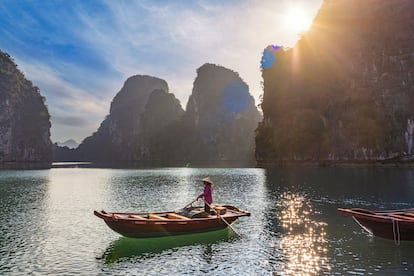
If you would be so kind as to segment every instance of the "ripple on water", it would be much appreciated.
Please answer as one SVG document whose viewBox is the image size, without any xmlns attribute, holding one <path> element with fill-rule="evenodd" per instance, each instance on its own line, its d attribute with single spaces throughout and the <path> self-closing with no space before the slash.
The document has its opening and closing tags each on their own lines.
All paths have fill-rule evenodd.
<svg viewBox="0 0 414 276">
<path fill-rule="evenodd" d="M 145 170 L 75 169 L 56 169 L 41 171 L 0 171 L 0 274 L 81 275 L 200 275 L 342 275 L 346 274 L 383 275 L 414 275 L 414 254 L 411 243 L 402 242 L 398 248 L 393 242 L 371 237 L 361 230 L 352 219 L 336 214 L 336 208 L 360 205 L 366 208 L 406 206 L 414 202 L 414 189 L 408 180 L 412 180 L 413 170 L 401 170 L 305 169 L 288 168 L 271 170 L 255 169 L 160 168 Z M 110 211 L 143 211 L 172 210 L 182 207 L 200 193 L 203 187 L 200 178 L 210 175 L 215 182 L 214 201 L 236 205 L 251 212 L 253 216 L 239 219 L 234 227 L 243 238 L 231 237 L 228 232 L 195 237 L 185 236 L 164 240 L 151 240 L 143 241 L 121 238 L 91 213 L 95 209 L 104 209 Z"/>
</svg>

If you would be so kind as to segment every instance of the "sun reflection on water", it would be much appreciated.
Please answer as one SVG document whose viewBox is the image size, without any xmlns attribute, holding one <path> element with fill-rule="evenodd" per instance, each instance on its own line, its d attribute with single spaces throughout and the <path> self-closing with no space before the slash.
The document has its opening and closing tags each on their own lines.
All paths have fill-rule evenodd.
<svg viewBox="0 0 414 276">
<path fill-rule="evenodd" d="M 315 221 L 311 216 L 317 213 L 313 208 L 309 200 L 299 194 L 285 193 L 280 196 L 280 202 L 277 206 L 281 209 L 279 219 L 284 232 L 279 242 L 280 249 L 285 259 L 282 265 L 282 270 L 287 275 L 318 275 L 324 272 L 329 272 L 331 268 L 328 262 L 327 254 L 326 223 Z"/>
</svg>

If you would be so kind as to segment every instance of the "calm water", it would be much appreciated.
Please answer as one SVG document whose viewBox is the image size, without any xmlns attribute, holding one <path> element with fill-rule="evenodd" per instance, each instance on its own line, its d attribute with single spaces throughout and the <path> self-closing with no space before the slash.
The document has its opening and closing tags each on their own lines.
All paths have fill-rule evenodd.
<svg viewBox="0 0 414 276">
<path fill-rule="evenodd" d="M 336 213 L 336 207 L 393 208 L 414 208 L 414 169 L 293 168 L 285 169 L 213 169 L 169 168 L 136 170 L 73 168 L 58 169 L 31 171 L 0 171 L 0 274 L 13 275 L 185 275 L 414 275 L 414 242 L 403 242 L 398 247 L 391 241 L 369 236 L 350 218 Z M 233 227 L 243 236 L 239 239 L 229 230 L 201 234 L 144 240 L 124 238 L 113 232 L 99 219 L 93 215 L 93 209 L 103 209 L 111 211 L 158 211 L 179 209 L 196 197 L 204 187 L 199 180 L 208 175 L 215 181 L 215 202 L 231 204 L 250 211 L 253 216 L 241 218 Z"/>
</svg>

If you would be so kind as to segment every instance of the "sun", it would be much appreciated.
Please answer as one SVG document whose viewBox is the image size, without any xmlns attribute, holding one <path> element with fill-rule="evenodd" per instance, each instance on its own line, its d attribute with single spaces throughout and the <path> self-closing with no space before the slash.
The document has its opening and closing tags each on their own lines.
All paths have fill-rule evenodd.
<svg viewBox="0 0 414 276">
<path fill-rule="evenodd" d="M 295 34 L 299 34 L 307 31 L 311 25 L 312 19 L 310 15 L 302 6 L 298 5 L 292 5 L 287 8 L 287 9 L 285 13 L 284 20 L 285 27 L 291 32 L 294 32 Z"/>
</svg>

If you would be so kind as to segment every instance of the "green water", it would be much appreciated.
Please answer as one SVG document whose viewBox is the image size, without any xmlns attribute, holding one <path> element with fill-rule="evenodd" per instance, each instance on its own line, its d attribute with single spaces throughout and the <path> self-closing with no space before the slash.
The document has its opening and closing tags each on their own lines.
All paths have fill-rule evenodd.
<svg viewBox="0 0 414 276">
<path fill-rule="evenodd" d="M 392 241 L 369 236 L 350 218 L 337 214 L 336 207 L 360 207 L 373 209 L 414 208 L 414 169 L 334 168 L 242 169 L 203 169 L 197 168 L 123 169 L 59 168 L 47 170 L 0 171 L 0 275 L 234 275 L 414 275 L 414 242 L 403 242 L 398 246 Z M 207 233 L 151 239 L 131 239 L 122 237 L 112 231 L 99 219 L 92 214 L 94 209 L 113 211 L 153 211 L 176 210 L 193 200 L 203 189 L 200 179 L 209 175 L 215 181 L 214 200 L 218 203 L 231 204 L 250 211 L 253 216 L 240 218 L 233 226 L 241 235 L 240 239 L 229 229 Z"/>
</svg>

